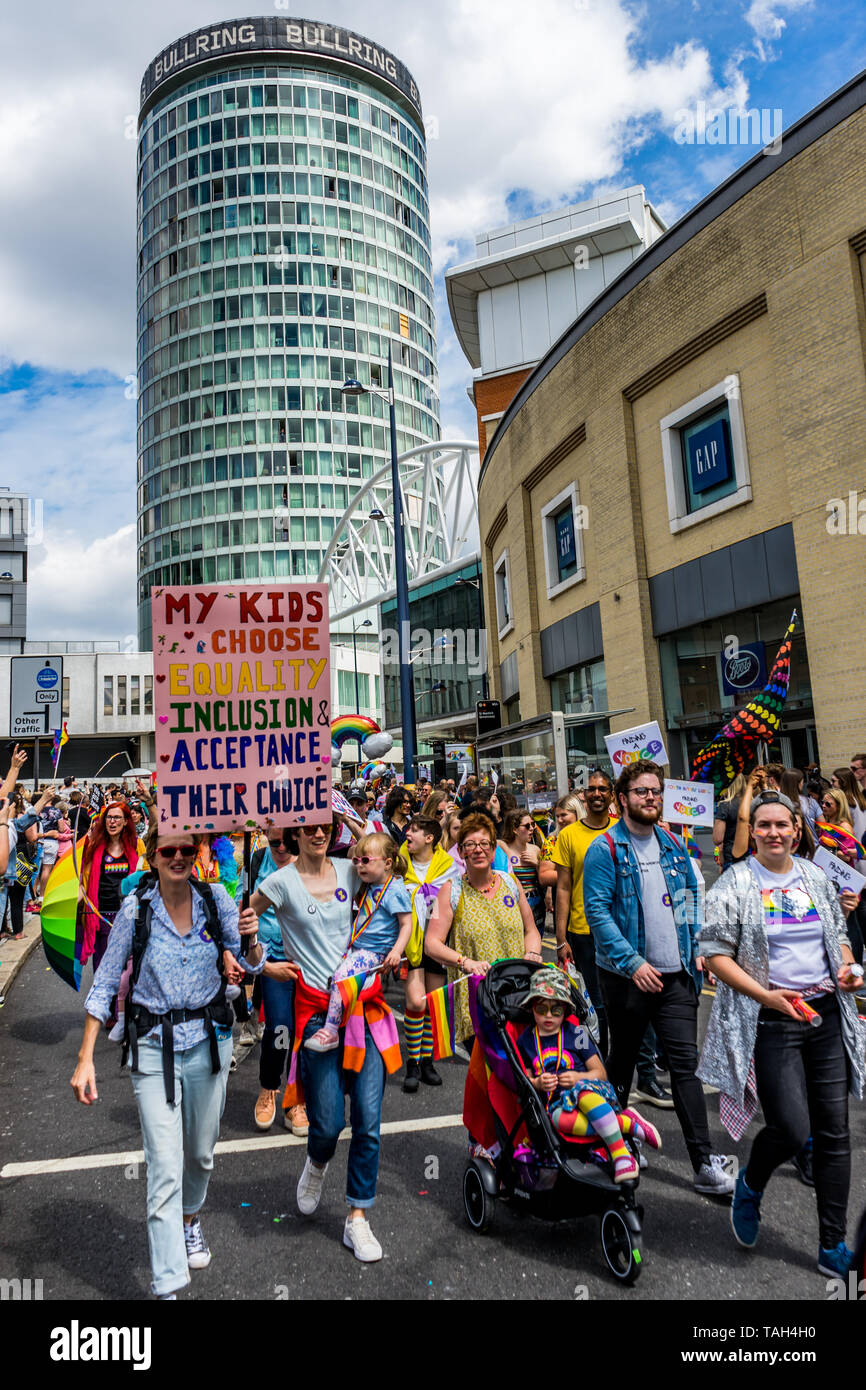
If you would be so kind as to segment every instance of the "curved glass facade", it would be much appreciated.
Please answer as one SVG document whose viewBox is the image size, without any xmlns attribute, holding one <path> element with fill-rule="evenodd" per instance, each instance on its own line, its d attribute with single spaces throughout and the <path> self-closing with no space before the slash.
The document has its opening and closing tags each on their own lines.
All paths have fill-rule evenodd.
<svg viewBox="0 0 866 1390">
<path fill-rule="evenodd" d="M 267 66 L 243 66 L 235 59 L 197 79 L 176 79 L 172 90 L 145 111 L 138 143 L 138 585 L 140 645 L 149 649 L 151 585 L 315 578 L 338 519 L 363 481 L 391 460 L 387 403 L 372 395 L 344 398 L 339 388 L 348 376 L 385 389 L 388 345 L 393 348 L 398 453 L 440 438 L 435 326 L 424 131 L 382 84 L 347 75 L 352 67 L 270 54 Z"/>
</svg>

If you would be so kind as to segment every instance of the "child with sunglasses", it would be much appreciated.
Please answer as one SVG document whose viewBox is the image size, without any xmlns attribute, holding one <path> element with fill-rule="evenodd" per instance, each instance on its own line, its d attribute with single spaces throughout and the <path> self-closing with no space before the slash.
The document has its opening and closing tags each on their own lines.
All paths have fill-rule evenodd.
<svg viewBox="0 0 866 1390">
<path fill-rule="evenodd" d="M 520 1057 L 534 1087 L 545 1100 L 553 1124 L 564 1137 L 577 1138 L 595 1134 L 613 1163 L 613 1182 L 620 1183 L 638 1178 L 640 1165 L 624 1143 L 629 1136 L 657 1150 L 661 1148 L 661 1137 L 657 1129 L 632 1109 L 621 1110 L 599 1054 L 585 1028 L 575 1025 L 569 984 L 563 973 L 554 967 L 543 967 L 533 973 L 528 991 L 520 1002 L 532 1012 L 534 1025 L 523 1032 L 517 1042 Z"/>
<path fill-rule="evenodd" d="M 374 833 L 361 837 L 354 846 L 353 861 L 363 888 L 354 918 L 349 946 L 332 979 L 326 1022 L 304 1045 L 309 1050 L 319 1052 L 330 1051 L 338 1046 L 344 1003 L 338 984 L 356 975 L 360 993 L 366 982 L 366 973 L 383 966 L 393 969 L 399 965 L 412 930 L 411 897 L 403 882 L 404 867 L 399 859 L 399 848 L 386 833 Z"/>
</svg>

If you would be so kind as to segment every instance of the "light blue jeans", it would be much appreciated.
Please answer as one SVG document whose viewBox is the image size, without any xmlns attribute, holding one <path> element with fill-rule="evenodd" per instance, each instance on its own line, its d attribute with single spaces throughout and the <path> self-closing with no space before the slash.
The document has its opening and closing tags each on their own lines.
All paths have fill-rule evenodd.
<svg viewBox="0 0 866 1390">
<path fill-rule="evenodd" d="M 139 1070 L 131 1074 L 140 1117 L 147 1174 L 147 1225 L 152 1274 L 152 1292 L 157 1295 L 174 1292 L 186 1286 L 189 1280 L 182 1216 L 197 1213 L 205 1202 L 226 1094 L 226 1082 L 232 1054 L 231 1030 L 218 1029 L 221 1072 L 213 1075 L 207 1039 L 190 1049 L 175 1053 L 174 1061 L 177 1102 L 172 1107 L 166 1100 L 160 1043 L 143 1040 L 139 1045 Z"/>
</svg>

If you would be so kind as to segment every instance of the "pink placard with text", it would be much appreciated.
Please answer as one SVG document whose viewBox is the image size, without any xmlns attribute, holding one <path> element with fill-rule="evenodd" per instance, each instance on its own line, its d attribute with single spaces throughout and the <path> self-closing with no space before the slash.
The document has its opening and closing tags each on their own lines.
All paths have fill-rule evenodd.
<svg viewBox="0 0 866 1390">
<path fill-rule="evenodd" d="M 220 831 L 230 833 L 270 825 L 283 826 L 331 820 L 330 686 L 328 596 L 326 585 L 260 585 L 188 586 L 152 589 L 157 775 L 157 813 L 161 833 Z"/>
</svg>

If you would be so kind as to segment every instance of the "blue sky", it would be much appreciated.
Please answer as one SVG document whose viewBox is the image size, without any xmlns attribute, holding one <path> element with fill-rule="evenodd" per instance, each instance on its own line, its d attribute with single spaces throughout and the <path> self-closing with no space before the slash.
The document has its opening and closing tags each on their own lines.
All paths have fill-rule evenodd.
<svg viewBox="0 0 866 1390">
<path fill-rule="evenodd" d="M 866 8 L 851 1 L 760 0 L 724 6 L 695 1 L 635 5 L 613 0 L 443 0 L 427 11 L 410 0 L 331 0 L 327 17 L 379 40 L 403 58 L 418 81 L 426 114 L 438 121 L 439 135 L 428 143 L 435 262 L 443 429 L 447 436 L 474 438 L 474 415 L 465 392 L 472 375 L 450 328 L 441 275 L 447 266 L 471 258 L 477 232 L 593 195 L 601 189 L 642 183 L 662 216 L 671 223 L 756 152 L 756 147 L 677 144 L 673 134 L 685 111 L 739 107 L 780 110 L 785 128 L 866 67 Z M 232 7 L 198 0 L 118 8 L 103 0 L 83 0 L 75 8 L 58 3 L 0 14 L 0 47 L 18 57 L 0 92 L 0 418 L 1 482 L 26 488 L 44 501 L 45 535 L 31 553 L 29 637 L 124 637 L 135 630 L 135 408 L 128 380 L 134 371 L 135 143 L 126 136 L 141 73 L 154 54 L 177 35 L 227 15 Z"/>
</svg>

